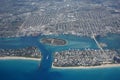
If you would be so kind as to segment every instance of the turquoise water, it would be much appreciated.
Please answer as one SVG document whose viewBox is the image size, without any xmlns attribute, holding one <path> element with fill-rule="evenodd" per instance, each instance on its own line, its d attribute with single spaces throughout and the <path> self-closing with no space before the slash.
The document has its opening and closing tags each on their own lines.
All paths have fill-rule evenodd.
<svg viewBox="0 0 120 80">
<path fill-rule="evenodd" d="M 107 47 L 104 48 L 107 49 L 109 48 L 110 49 L 120 49 L 120 35 L 118 34 L 109 34 L 105 37 L 101 37 L 97 39 L 98 41 L 103 43 L 107 44 Z"/>
<path fill-rule="evenodd" d="M 57 36 L 53 35 L 49 36 L 43 36 L 39 35 L 41 36 L 32 37 L 28 37 L 10 38 L 0 38 L 0 48 L 11 49 L 22 48 L 30 46 L 35 46 L 39 48 L 42 53 L 43 58 L 40 63 L 40 61 L 22 60 L 0 60 L 0 80 L 120 80 L 119 73 L 120 75 L 120 67 L 114 68 L 93 69 L 79 69 L 75 70 L 71 69 L 63 70 L 56 69 L 52 69 L 51 66 L 53 58 L 53 56 L 52 56 L 55 51 L 61 51 L 71 49 L 78 49 L 82 50 L 86 48 L 95 49 L 99 49 L 96 44 L 94 40 L 88 37 L 81 37 L 70 35 L 61 35 Z M 115 34 L 111 34 L 106 37 L 99 37 L 96 39 L 100 42 L 106 43 L 108 46 L 104 49 L 112 49 L 112 48 L 116 49 L 120 49 L 120 35 Z M 63 46 L 55 46 L 47 45 L 40 43 L 40 39 L 44 38 L 46 37 L 60 38 L 67 41 L 67 44 Z M 48 60 L 47 58 L 48 56 Z"/>
<path fill-rule="evenodd" d="M 120 76 L 119 78 L 120 72 L 120 67 L 113 68 L 109 68 L 95 69 L 85 69 L 69 70 L 71 69 L 65 70 L 53 69 L 49 70 L 47 74 L 44 75 L 44 72 L 42 75 L 41 72 L 39 70 L 39 61 L 35 61 L 23 60 L 4 60 L 0 61 L 0 80 L 120 80 Z"/>
</svg>

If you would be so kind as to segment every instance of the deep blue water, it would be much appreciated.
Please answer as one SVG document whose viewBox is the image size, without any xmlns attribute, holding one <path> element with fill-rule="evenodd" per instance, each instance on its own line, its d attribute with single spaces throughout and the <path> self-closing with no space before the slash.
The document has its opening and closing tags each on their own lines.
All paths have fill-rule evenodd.
<svg viewBox="0 0 120 80">
<path fill-rule="evenodd" d="M 58 36 L 53 35 L 49 36 L 43 36 L 29 37 L 11 38 L 0 38 L 0 48 L 14 49 L 18 48 L 22 48 L 30 46 L 35 46 L 39 48 L 42 53 L 43 58 L 42 59 L 40 63 L 40 61 L 22 60 L 0 60 L 0 80 L 120 80 L 120 76 L 119 78 L 120 72 L 120 67 L 114 68 L 93 69 L 80 69 L 74 70 L 68 69 L 66 70 L 52 69 L 51 66 L 53 58 L 53 56 L 52 56 L 55 51 L 59 51 L 71 49 L 78 49 L 82 50 L 86 48 L 94 49 L 98 49 L 98 48 L 94 40 L 90 38 L 86 37 L 79 37 L 71 35 L 60 35 Z M 100 42 L 106 43 L 108 46 L 104 49 L 120 49 L 120 35 L 114 34 L 107 35 L 109 36 L 103 37 L 99 37 L 96 39 Z M 67 41 L 67 44 L 64 46 L 57 46 L 47 45 L 40 43 L 40 39 L 44 38 L 46 37 L 60 38 Z M 48 58 L 48 59 L 46 58 L 47 56 Z"/>
<path fill-rule="evenodd" d="M 94 69 L 81 69 L 71 70 L 73 69 L 64 70 L 54 69 L 50 70 L 46 73 L 41 73 L 39 70 L 39 61 L 35 61 L 23 60 L 3 60 L 1 61 L 0 62 L 0 80 L 120 80 L 120 68 L 118 67 L 114 68 L 110 68 Z"/>
</svg>

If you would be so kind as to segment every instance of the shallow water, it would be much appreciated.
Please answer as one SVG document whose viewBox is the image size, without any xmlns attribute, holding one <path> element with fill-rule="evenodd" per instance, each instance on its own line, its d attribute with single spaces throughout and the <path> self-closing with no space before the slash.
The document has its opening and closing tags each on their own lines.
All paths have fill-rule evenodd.
<svg viewBox="0 0 120 80">
<path fill-rule="evenodd" d="M 63 70 L 55 69 L 51 69 L 52 59 L 53 61 L 53 56 L 52 56 L 55 51 L 61 51 L 71 49 L 78 49 L 82 50 L 87 48 L 94 49 L 98 49 L 98 48 L 94 40 L 90 38 L 86 37 L 79 37 L 71 35 L 60 35 L 58 36 L 52 35 L 50 36 L 44 36 L 30 37 L 12 38 L 0 38 L 0 48 L 14 49 L 18 48 L 22 48 L 30 46 L 35 46 L 39 48 L 42 53 L 43 58 L 40 64 L 40 61 L 24 60 L 0 60 L 0 80 L 120 80 L 119 73 L 120 75 L 120 67 L 114 68 L 90 69 L 79 69 L 75 70 L 71 69 Z M 99 37 L 97 38 L 98 42 L 102 42 L 107 44 L 108 46 L 104 49 L 120 49 L 120 35 L 114 34 L 112 34 L 105 37 Z M 67 41 L 67 44 L 63 46 L 53 46 L 40 43 L 40 39 L 45 38 L 45 37 L 58 38 L 59 38 L 63 39 Z M 48 58 L 48 59 L 46 58 L 47 56 Z"/>
</svg>

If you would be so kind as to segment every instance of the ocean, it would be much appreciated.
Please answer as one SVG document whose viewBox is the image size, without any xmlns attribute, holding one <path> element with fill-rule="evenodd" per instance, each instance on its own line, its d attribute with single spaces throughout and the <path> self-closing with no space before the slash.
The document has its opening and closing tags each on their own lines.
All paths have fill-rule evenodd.
<svg viewBox="0 0 120 80">
<path fill-rule="evenodd" d="M 33 36 L 28 37 L 10 38 L 0 38 L 0 48 L 5 49 L 13 49 L 22 48 L 30 46 L 35 46 L 39 48 L 42 53 L 43 58 L 41 61 L 25 60 L 0 60 L 0 80 L 120 80 L 120 76 L 119 78 L 120 72 L 120 67 L 105 68 L 87 69 L 52 69 L 51 67 L 53 59 L 53 53 L 57 51 L 61 51 L 71 49 L 78 49 L 82 50 L 87 48 L 94 49 L 99 49 L 93 39 L 92 39 L 88 37 L 79 37 L 71 35 L 60 35 L 58 36 L 53 35 L 49 36 L 41 36 L 31 37 Z M 120 35 L 116 34 L 108 34 L 108 36 L 104 37 L 99 37 L 97 38 L 98 42 L 102 42 L 107 44 L 108 46 L 103 49 L 120 49 Z M 46 37 L 50 37 L 63 39 L 67 41 L 67 44 L 63 46 L 56 46 L 48 45 L 40 43 L 40 39 L 44 38 Z M 48 59 L 45 58 L 48 57 Z"/>
<path fill-rule="evenodd" d="M 103 68 L 89 69 L 62 69 L 63 70 L 59 69 L 51 69 L 47 72 L 41 71 L 39 69 L 39 63 L 40 63 L 39 61 L 25 60 L 0 60 L 0 80 L 120 80 L 120 67 L 107 68 Z"/>
</svg>

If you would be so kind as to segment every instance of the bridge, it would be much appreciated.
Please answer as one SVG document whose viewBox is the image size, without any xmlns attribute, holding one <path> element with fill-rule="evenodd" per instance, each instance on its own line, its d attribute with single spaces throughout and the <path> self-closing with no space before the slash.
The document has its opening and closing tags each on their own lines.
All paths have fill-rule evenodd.
<svg viewBox="0 0 120 80">
<path fill-rule="evenodd" d="M 101 47 L 99 43 L 96 39 L 96 37 L 95 39 L 96 34 L 92 33 L 92 37 L 97 45 L 104 54 L 105 59 L 107 59 L 108 58 L 105 52 L 102 47 Z"/>
<path fill-rule="evenodd" d="M 98 42 L 95 37 L 97 35 L 93 34 L 92 33 L 92 37 L 97 45 L 101 50 L 102 51 L 104 52 L 103 48 L 102 48 Z"/>
</svg>

